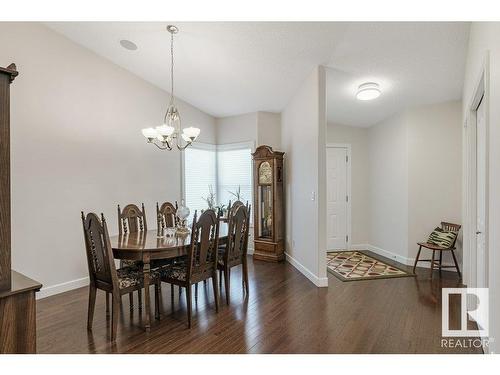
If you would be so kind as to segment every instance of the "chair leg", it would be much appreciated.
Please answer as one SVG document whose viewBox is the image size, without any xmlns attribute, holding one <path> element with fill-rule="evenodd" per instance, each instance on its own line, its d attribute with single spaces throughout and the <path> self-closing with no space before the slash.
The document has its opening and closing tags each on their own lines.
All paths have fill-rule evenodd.
<svg viewBox="0 0 500 375">
<path fill-rule="evenodd" d="M 195 286 L 195 302 L 197 305 L 198 299 L 198 283 L 196 283 Z"/>
<path fill-rule="evenodd" d="M 226 267 L 224 270 L 225 291 L 226 297 L 226 301 L 229 306 L 230 292 L 230 272 L 229 268 Z"/>
<path fill-rule="evenodd" d="M 430 271 L 430 278 L 432 279 L 434 267 L 435 251 L 434 249 L 432 252 L 431 262 Z"/>
<path fill-rule="evenodd" d="M 138 291 L 138 306 L 140 312 L 142 309 L 142 291 L 140 288 Z"/>
<path fill-rule="evenodd" d="M 454 250 L 451 250 L 452 255 L 455 266 L 460 280 L 461 279 L 462 279 L 461 273 L 459 268 L 457 260 L 455 255 Z"/>
<path fill-rule="evenodd" d="M 159 284 L 157 283 L 155 283 L 155 319 L 159 320 L 160 318 L 160 310 L 159 312 L 160 307 L 160 303 L 159 288 Z"/>
<path fill-rule="evenodd" d="M 419 248 L 416 258 L 415 257 L 415 262 L 413 268 L 413 273 L 415 274 L 416 267 L 418 262 L 422 247 L 423 246 L 419 246 Z"/>
<path fill-rule="evenodd" d="M 96 290 L 95 286 L 91 285 L 89 287 L 89 293 L 88 314 L 87 330 L 92 330 L 93 319 L 95 307 L 96 297 Z"/>
<path fill-rule="evenodd" d="M 132 312 L 133 308 L 133 293 L 131 292 L 130 291 L 129 296 L 130 309 Z"/>
<path fill-rule="evenodd" d="M 214 297 L 216 308 L 216 312 L 218 312 L 219 308 L 219 290 L 217 287 L 217 271 L 214 271 L 212 278 L 213 287 L 214 293 Z"/>
<path fill-rule="evenodd" d="M 191 295 L 192 293 L 191 288 L 192 286 L 188 284 L 186 288 L 186 300 L 187 304 L 188 322 L 188 328 L 191 328 L 192 307 Z"/>
<path fill-rule="evenodd" d="M 242 264 L 243 278 L 245 287 L 245 291 L 248 297 L 249 291 L 248 272 L 248 268 L 246 259 L 244 259 Z"/>
<path fill-rule="evenodd" d="M 441 277 L 442 271 L 442 259 L 443 253 L 444 252 L 440 251 L 439 260 L 439 273 Z"/>
<path fill-rule="evenodd" d="M 174 285 L 172 284 L 170 284 L 171 294 L 171 307 L 173 311 L 174 305 Z"/>
<path fill-rule="evenodd" d="M 219 269 L 219 288 L 222 289 L 222 278 L 223 280 L 222 273 L 222 269 Z"/>
<path fill-rule="evenodd" d="M 107 318 L 110 317 L 110 299 L 109 301 L 110 293 L 108 292 L 106 292 L 106 316 Z"/>
<path fill-rule="evenodd" d="M 119 314 L 120 296 L 116 296 L 114 292 L 112 295 L 112 318 L 111 337 L 111 341 L 115 341 L 116 337 L 118 321 Z"/>
</svg>

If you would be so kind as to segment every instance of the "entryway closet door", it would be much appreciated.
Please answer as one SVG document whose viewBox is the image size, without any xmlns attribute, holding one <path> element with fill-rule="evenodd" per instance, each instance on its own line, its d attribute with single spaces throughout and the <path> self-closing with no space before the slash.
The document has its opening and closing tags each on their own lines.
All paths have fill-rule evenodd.
<svg viewBox="0 0 500 375">
<path fill-rule="evenodd" d="M 343 250 L 347 248 L 347 154 L 347 149 L 339 147 L 329 147 L 327 150 L 327 250 L 334 250 L 338 249 Z"/>
<path fill-rule="evenodd" d="M 486 127 L 484 105 L 482 100 L 476 111 L 476 200 L 476 274 L 477 278 L 476 283 L 476 287 L 488 287 L 487 279 L 488 275 L 488 264 L 486 244 Z"/>
</svg>

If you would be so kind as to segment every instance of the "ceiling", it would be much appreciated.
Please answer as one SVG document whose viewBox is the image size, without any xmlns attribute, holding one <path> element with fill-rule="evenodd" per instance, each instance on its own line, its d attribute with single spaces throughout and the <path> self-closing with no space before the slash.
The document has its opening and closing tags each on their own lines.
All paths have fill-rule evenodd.
<svg viewBox="0 0 500 375">
<path fill-rule="evenodd" d="M 175 95 L 183 100 L 216 117 L 221 117 L 257 111 L 280 112 L 316 64 L 328 66 L 328 121 L 355 126 L 369 126 L 406 107 L 461 98 L 469 23 L 447 23 L 271 22 L 173 22 L 181 29 L 175 40 Z M 170 87 L 169 78 L 169 34 L 164 30 L 168 22 L 65 22 L 61 23 L 46 23 L 49 27 L 150 82 L 168 91 Z M 357 86 L 366 80 L 379 82 L 383 91 L 380 98 L 371 102 L 359 102 L 354 97 Z M 118 42 L 123 39 L 132 40 L 138 47 L 136 51 L 125 50 Z"/>
</svg>

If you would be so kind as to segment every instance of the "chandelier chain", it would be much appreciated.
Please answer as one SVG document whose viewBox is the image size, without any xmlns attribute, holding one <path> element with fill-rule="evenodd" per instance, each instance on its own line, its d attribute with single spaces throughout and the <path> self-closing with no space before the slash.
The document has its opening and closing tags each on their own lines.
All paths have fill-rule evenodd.
<svg viewBox="0 0 500 375">
<path fill-rule="evenodd" d="M 174 53 L 173 42 L 174 36 L 172 32 L 171 35 L 171 44 L 170 48 L 171 56 L 171 102 L 173 102 L 174 90 Z"/>
</svg>

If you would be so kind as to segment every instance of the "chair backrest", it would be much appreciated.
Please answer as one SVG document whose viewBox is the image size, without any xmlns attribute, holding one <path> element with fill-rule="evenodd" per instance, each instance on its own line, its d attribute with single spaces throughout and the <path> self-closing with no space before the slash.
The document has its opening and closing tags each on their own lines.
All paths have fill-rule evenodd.
<svg viewBox="0 0 500 375">
<path fill-rule="evenodd" d="M 196 210 L 194 216 L 191 234 L 191 240 L 190 249 L 188 255 L 188 274 L 187 272 L 188 281 L 200 281 L 209 277 L 216 271 L 217 261 L 217 257 L 220 209 L 217 215 L 214 210 L 208 209 L 202 213 L 198 220 Z"/>
<path fill-rule="evenodd" d="M 120 210 L 120 205 L 118 205 L 118 217 L 119 235 L 124 234 L 133 233 L 141 231 L 147 231 L 147 225 L 144 205 L 142 202 L 142 211 L 138 206 L 134 204 L 129 204 L 124 207 L 123 211 Z"/>
<path fill-rule="evenodd" d="M 118 280 L 114 260 L 113 253 L 110 242 L 106 222 L 104 217 L 101 213 L 102 222 L 96 214 L 90 212 L 86 217 L 82 211 L 81 214 L 88 263 L 89 275 L 91 282 L 99 284 L 105 284 L 111 288 L 116 285 Z"/>
<path fill-rule="evenodd" d="M 230 200 L 229 202 L 227 210 L 228 219 L 229 219 L 231 215 L 231 211 L 233 211 L 234 212 L 237 208 L 241 206 L 245 206 L 246 205 L 242 202 L 238 200 L 233 203 L 232 204 Z M 246 208 L 248 209 L 248 202 L 247 200 Z"/>
<path fill-rule="evenodd" d="M 176 213 L 178 206 L 176 201 L 175 206 L 170 202 L 165 202 L 160 206 L 156 203 L 157 217 L 157 230 L 159 231 L 166 228 L 171 227 L 175 227 L 178 221 Z"/>
<path fill-rule="evenodd" d="M 459 230 L 460 232 L 461 225 L 447 222 L 441 222 L 441 227 L 443 230 L 455 232 L 457 235 L 451 247 L 455 247 L 456 239 L 457 241 Z"/>
<path fill-rule="evenodd" d="M 235 264 L 240 263 L 247 254 L 249 230 L 249 222 L 251 207 L 250 205 L 248 208 L 243 205 L 239 205 L 236 209 L 231 209 L 231 215 L 229 219 L 228 239 L 224 254 L 224 262 L 227 264 Z"/>
</svg>

